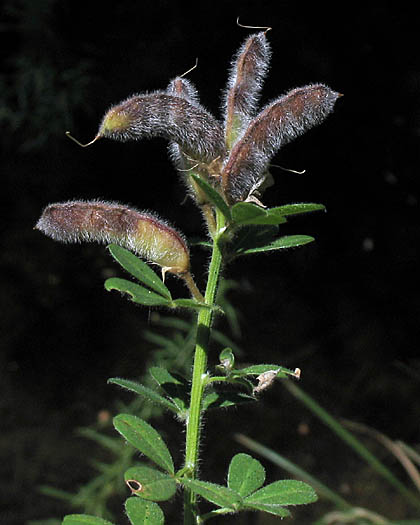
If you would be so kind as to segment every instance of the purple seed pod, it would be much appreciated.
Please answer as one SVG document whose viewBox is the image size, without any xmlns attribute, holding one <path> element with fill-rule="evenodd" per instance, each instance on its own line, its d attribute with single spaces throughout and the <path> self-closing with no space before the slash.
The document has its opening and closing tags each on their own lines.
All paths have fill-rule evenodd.
<svg viewBox="0 0 420 525">
<path fill-rule="evenodd" d="M 94 200 L 96 201 L 73 201 L 52 204 L 46 207 L 35 227 L 54 240 L 65 242 L 84 242 L 115 243 L 134 252 L 151 263 L 159 264 L 165 271 L 176 274 L 186 274 L 189 270 L 189 250 L 185 240 L 182 235 L 158 217 L 120 204 Z"/>
<path fill-rule="evenodd" d="M 266 32 L 260 32 L 247 38 L 233 59 L 224 101 L 226 145 L 230 150 L 238 138 L 243 132 L 248 124 L 255 114 L 263 81 L 267 73 L 271 54 L 270 47 L 266 37 Z"/>
<path fill-rule="evenodd" d="M 168 94 L 160 91 L 151 93 L 135 95 L 112 107 L 105 115 L 98 131 L 97 138 L 104 137 L 117 140 L 125 141 L 156 137 L 163 137 L 178 144 L 187 155 L 200 162 L 208 162 L 220 156 L 224 150 L 224 142 L 223 131 L 220 125 L 213 116 L 197 103 L 193 103 L 181 97 Z"/>
<path fill-rule="evenodd" d="M 233 148 L 222 172 L 222 188 L 229 203 L 233 203 L 246 200 L 264 182 L 264 174 L 271 159 L 278 149 L 311 128 L 319 124 L 332 112 L 335 103 L 340 94 L 321 84 L 315 84 L 295 89 L 266 106 L 251 122 L 243 135 Z"/>
</svg>

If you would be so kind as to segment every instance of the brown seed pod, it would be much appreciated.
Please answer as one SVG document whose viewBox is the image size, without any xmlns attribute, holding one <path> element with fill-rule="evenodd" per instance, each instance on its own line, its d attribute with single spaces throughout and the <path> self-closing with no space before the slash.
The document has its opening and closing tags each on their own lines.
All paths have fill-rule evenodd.
<svg viewBox="0 0 420 525">
<path fill-rule="evenodd" d="M 184 274 L 188 272 L 190 264 L 188 247 L 182 235 L 162 220 L 149 213 L 141 212 L 135 209 L 112 202 L 96 201 L 71 201 L 52 204 L 46 207 L 35 227 L 51 238 L 63 242 L 83 242 L 116 243 L 134 252 L 151 263 L 159 264 L 165 271 L 176 274 Z"/>
<path fill-rule="evenodd" d="M 332 111 L 335 103 L 340 94 L 333 91 L 323 84 L 315 84 L 295 89 L 266 106 L 251 122 L 239 141 L 234 146 L 222 172 L 222 187 L 228 202 L 232 203 L 245 200 L 264 182 L 264 174 L 271 159 L 278 149 L 314 126 L 320 124 Z"/>
<path fill-rule="evenodd" d="M 247 38 L 233 59 L 224 101 L 225 109 L 225 127 L 226 143 L 229 150 L 233 145 L 246 127 L 255 114 L 263 81 L 268 70 L 269 61 L 271 56 L 270 47 L 266 37 L 266 32 L 260 32 Z"/>
<path fill-rule="evenodd" d="M 125 141 L 156 137 L 163 137 L 178 144 L 182 151 L 198 161 L 209 162 L 221 155 L 224 150 L 224 142 L 223 131 L 220 125 L 214 117 L 196 102 L 192 102 L 184 98 L 163 92 L 157 91 L 152 93 L 135 95 L 112 107 L 105 115 L 98 131 L 97 138 L 104 137 L 117 140 Z"/>
</svg>

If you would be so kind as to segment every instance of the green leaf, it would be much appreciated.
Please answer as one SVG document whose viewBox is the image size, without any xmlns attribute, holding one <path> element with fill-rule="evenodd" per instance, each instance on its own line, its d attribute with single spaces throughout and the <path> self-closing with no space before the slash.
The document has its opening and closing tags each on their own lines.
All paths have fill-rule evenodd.
<svg viewBox="0 0 420 525">
<path fill-rule="evenodd" d="M 243 226 L 236 234 L 231 247 L 232 253 L 241 253 L 248 249 L 266 245 L 275 240 L 279 230 L 278 226 L 271 225 L 267 226 L 258 226 L 255 225 L 251 226 Z"/>
<path fill-rule="evenodd" d="M 218 408 L 225 408 L 249 402 L 253 402 L 256 400 L 255 397 L 248 395 L 244 393 L 232 392 L 218 392 L 214 391 L 204 396 L 203 402 L 203 410 Z"/>
<path fill-rule="evenodd" d="M 150 268 L 150 266 L 126 249 L 112 243 L 108 248 L 111 254 L 116 261 L 129 273 L 141 282 L 159 294 L 170 300 L 172 299 L 170 292 L 159 276 Z"/>
<path fill-rule="evenodd" d="M 146 466 L 136 466 L 127 470 L 124 475 L 125 480 L 134 494 L 146 500 L 159 501 L 165 501 L 170 499 L 176 492 L 176 483 L 173 477 L 167 474 Z"/>
<path fill-rule="evenodd" d="M 241 453 L 233 457 L 229 466 L 228 477 L 228 487 L 240 494 L 240 496 L 245 497 L 249 495 L 258 489 L 264 484 L 265 478 L 265 470 L 261 463 L 247 454 Z"/>
<path fill-rule="evenodd" d="M 282 518 L 286 517 L 290 517 L 291 515 L 290 511 L 284 507 L 280 505 L 267 504 L 263 503 L 256 503 L 248 504 L 245 499 L 244 508 L 252 509 L 253 510 L 257 510 L 279 516 Z"/>
<path fill-rule="evenodd" d="M 124 379 L 116 378 L 110 378 L 107 383 L 118 385 L 128 390 L 136 393 L 146 398 L 150 401 L 156 403 L 160 405 L 164 408 L 176 413 L 178 411 L 176 406 L 165 398 L 155 391 L 143 385 L 133 381 Z"/>
<path fill-rule="evenodd" d="M 233 223 L 237 225 L 248 225 L 252 224 L 259 225 L 277 225 L 287 222 L 286 216 L 299 214 L 326 209 L 322 204 L 306 203 L 293 204 L 267 209 L 262 208 L 252 203 L 241 202 L 234 205 L 231 210 L 232 218 Z"/>
<path fill-rule="evenodd" d="M 273 215 L 275 214 L 281 216 L 286 216 L 299 214 L 311 212 L 316 211 L 325 210 L 325 206 L 321 204 L 309 203 L 299 203 L 293 204 L 285 205 L 269 209 L 268 212 Z"/>
<path fill-rule="evenodd" d="M 174 467 L 172 458 L 168 449 L 165 443 L 157 431 L 153 427 L 143 420 L 133 415 L 127 414 L 119 414 L 113 419 L 115 429 L 122 434 L 127 441 L 164 470 L 172 474 L 174 473 Z"/>
<path fill-rule="evenodd" d="M 278 365 L 270 364 L 262 364 L 260 365 L 254 365 L 240 369 L 236 369 L 232 371 L 232 376 L 245 376 L 249 375 L 253 376 L 257 376 L 266 372 L 271 371 L 277 371 L 277 378 L 284 378 L 290 375 L 297 378 L 296 371 Z"/>
<path fill-rule="evenodd" d="M 189 391 L 188 384 L 183 377 L 176 374 L 172 374 L 164 368 L 156 367 L 152 367 L 148 370 L 150 374 L 172 401 L 177 408 L 179 412 L 185 412 L 188 405 Z"/>
<path fill-rule="evenodd" d="M 187 308 L 198 310 L 202 308 L 211 309 L 216 309 L 221 310 L 221 308 L 216 305 L 209 305 L 205 303 L 199 302 L 193 299 L 181 298 L 182 299 L 177 299 L 172 301 L 172 305 L 176 307 Z"/>
<path fill-rule="evenodd" d="M 139 285 L 121 278 L 110 278 L 105 281 L 105 288 L 107 291 L 116 290 L 130 295 L 133 302 L 149 306 L 157 306 L 161 305 L 170 306 L 171 302 L 166 298 L 151 291 Z"/>
<path fill-rule="evenodd" d="M 236 226 L 253 225 L 276 225 L 288 222 L 286 218 L 279 213 L 272 213 L 271 209 L 265 209 L 251 203 L 241 202 L 234 205 L 231 210 L 233 222 Z"/>
<path fill-rule="evenodd" d="M 187 479 L 182 479 L 181 482 L 185 487 L 198 494 L 205 499 L 218 506 L 235 510 L 239 509 L 242 505 L 242 498 L 238 493 L 227 487 L 212 483 L 199 480 Z"/>
<path fill-rule="evenodd" d="M 220 365 L 217 366 L 219 366 L 225 370 L 226 372 L 230 372 L 233 368 L 235 364 L 235 357 L 233 352 L 231 348 L 226 348 L 220 352 L 219 357 Z"/>
<path fill-rule="evenodd" d="M 249 496 L 244 500 L 246 504 L 255 504 L 282 505 L 284 506 L 306 504 L 311 503 L 317 500 L 317 496 L 313 488 L 304 482 L 295 480 L 280 480 L 266 486 Z"/>
<path fill-rule="evenodd" d="M 219 209 L 230 223 L 232 218 L 230 210 L 228 206 L 223 198 L 216 189 L 213 188 L 210 184 L 200 177 L 195 174 L 191 173 L 190 175 L 207 196 L 211 203 Z"/>
<path fill-rule="evenodd" d="M 239 202 L 234 205 L 231 209 L 232 218 L 232 222 L 236 224 L 250 224 L 253 220 L 257 218 L 266 216 L 266 210 L 258 205 L 251 203 L 243 202 Z"/>
<path fill-rule="evenodd" d="M 108 521 L 98 517 L 81 514 L 74 514 L 65 516 L 63 520 L 62 525 L 114 525 Z"/>
<path fill-rule="evenodd" d="M 306 235 L 292 235 L 279 238 L 269 244 L 253 248 L 246 249 L 243 251 L 236 254 L 241 255 L 255 253 L 271 251 L 290 248 L 304 245 L 314 241 L 314 238 Z"/>
<path fill-rule="evenodd" d="M 159 505 L 151 501 L 147 501 L 136 497 L 131 497 L 126 500 L 125 507 L 127 515 L 132 525 L 162 525 L 164 522 L 164 515 Z"/>
</svg>

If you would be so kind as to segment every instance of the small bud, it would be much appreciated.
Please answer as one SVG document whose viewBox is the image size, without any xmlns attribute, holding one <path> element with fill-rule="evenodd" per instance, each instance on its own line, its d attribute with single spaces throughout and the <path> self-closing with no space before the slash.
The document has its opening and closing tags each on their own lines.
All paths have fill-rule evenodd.
<svg viewBox="0 0 420 525">
<path fill-rule="evenodd" d="M 333 91 L 325 85 L 317 84 L 295 89 L 266 106 L 251 122 L 241 138 L 235 145 L 225 166 L 222 173 L 222 186 L 227 200 L 231 203 L 245 200 L 264 182 L 264 175 L 271 158 L 276 153 L 278 149 L 306 131 L 322 122 L 332 111 L 335 103 L 340 94 Z"/>
<path fill-rule="evenodd" d="M 265 32 L 260 32 L 249 37 L 241 47 L 233 59 L 225 97 L 225 125 L 226 141 L 228 149 L 231 149 L 233 145 L 246 127 L 255 114 L 260 93 L 263 81 L 268 70 L 268 66 L 271 54 L 269 44 L 267 40 Z"/>
<path fill-rule="evenodd" d="M 71 242 L 94 241 L 107 244 L 116 243 L 136 253 L 151 263 L 159 264 L 166 271 L 176 274 L 186 274 L 189 269 L 189 251 L 185 241 L 181 234 L 168 225 L 164 221 L 149 213 L 142 212 L 116 203 L 97 201 L 71 201 L 67 202 L 52 204 L 46 207 L 35 227 L 51 238 L 63 242 Z"/>
<path fill-rule="evenodd" d="M 178 144 L 185 153 L 198 161 L 209 162 L 222 154 L 224 147 L 223 130 L 215 118 L 197 103 L 192 103 L 184 98 L 158 91 L 148 94 L 142 94 L 136 95 L 112 107 L 105 115 L 100 126 L 97 136 L 118 140 L 125 141 L 156 137 L 163 137 Z"/>
</svg>

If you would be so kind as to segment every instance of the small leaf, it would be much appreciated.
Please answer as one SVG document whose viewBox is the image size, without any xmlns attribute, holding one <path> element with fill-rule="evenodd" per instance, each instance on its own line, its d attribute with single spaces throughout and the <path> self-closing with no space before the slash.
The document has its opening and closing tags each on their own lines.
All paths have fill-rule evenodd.
<svg viewBox="0 0 420 525">
<path fill-rule="evenodd" d="M 203 179 L 195 174 L 191 173 L 190 175 L 207 196 L 211 203 L 219 209 L 223 214 L 227 220 L 227 221 L 231 221 L 231 213 L 229 208 L 222 196 L 207 182 Z"/>
<path fill-rule="evenodd" d="M 63 520 L 62 525 L 114 525 L 108 521 L 98 517 L 81 514 L 74 514 L 65 516 Z"/>
<path fill-rule="evenodd" d="M 253 248 L 246 249 L 236 255 L 241 255 L 255 253 L 284 249 L 301 246 L 309 243 L 314 241 L 314 238 L 306 235 L 292 235 L 279 238 L 267 245 Z"/>
<path fill-rule="evenodd" d="M 174 473 L 174 467 L 172 458 L 165 443 L 157 431 L 153 427 L 143 420 L 135 416 L 128 414 L 119 414 L 113 420 L 115 429 L 122 434 L 127 441 L 164 470 L 172 474 Z"/>
<path fill-rule="evenodd" d="M 259 217 L 266 216 L 266 210 L 255 204 L 244 202 L 240 202 L 236 204 L 231 208 L 232 222 L 236 224 L 252 224 L 253 220 Z"/>
<path fill-rule="evenodd" d="M 262 364 L 260 365 L 254 365 L 240 369 L 233 370 L 232 373 L 233 376 L 247 376 L 249 375 L 254 376 L 258 376 L 266 372 L 271 371 L 277 371 L 277 378 L 284 378 L 289 375 L 297 378 L 296 374 L 297 370 L 292 370 L 278 365 L 270 364 Z"/>
<path fill-rule="evenodd" d="M 225 408 L 249 402 L 254 402 L 256 399 L 253 397 L 244 393 L 232 392 L 218 392 L 214 391 L 204 396 L 203 402 L 203 410 L 218 408 Z"/>
<path fill-rule="evenodd" d="M 159 501 L 165 501 L 170 499 L 176 492 L 176 483 L 173 477 L 167 474 L 146 466 L 137 466 L 129 469 L 125 472 L 124 477 L 127 484 L 134 494 L 146 500 Z"/>
<path fill-rule="evenodd" d="M 261 463 L 247 454 L 241 453 L 233 457 L 230 464 L 228 474 L 228 487 L 240 494 L 240 496 L 245 497 L 252 493 L 261 487 L 265 480 L 265 470 Z"/>
<path fill-rule="evenodd" d="M 184 378 L 176 374 L 173 374 L 163 368 L 157 367 L 150 367 L 149 372 L 153 378 L 172 401 L 177 408 L 179 412 L 185 412 L 187 408 L 189 393 L 188 385 Z"/>
<path fill-rule="evenodd" d="M 199 302 L 193 299 L 181 298 L 182 299 L 177 299 L 172 301 L 172 305 L 176 307 L 187 308 L 198 310 L 202 308 L 209 309 L 216 309 L 221 310 L 220 307 L 209 305 L 205 303 Z"/>
<path fill-rule="evenodd" d="M 162 305 L 169 306 L 172 304 L 168 299 L 132 282 L 119 278 L 110 278 L 105 281 L 105 288 L 107 291 L 116 290 L 130 295 L 133 302 L 149 306 L 157 306 Z"/>
<path fill-rule="evenodd" d="M 235 357 L 233 352 L 231 348 L 226 348 L 220 352 L 219 357 L 220 365 L 218 365 L 226 371 L 224 372 L 230 372 L 233 368 L 235 364 Z"/>
<path fill-rule="evenodd" d="M 235 225 L 239 226 L 250 225 L 279 225 L 287 222 L 287 219 L 279 213 L 272 213 L 272 209 L 265 209 L 255 204 L 244 202 L 239 202 L 232 207 L 232 217 Z"/>
<path fill-rule="evenodd" d="M 285 216 L 293 215 L 305 213 L 316 211 L 325 210 L 325 206 L 321 204 L 309 203 L 299 203 L 297 204 L 293 204 L 285 205 L 273 208 L 267 210 L 269 214 L 275 214 Z"/>
<path fill-rule="evenodd" d="M 266 486 L 249 496 L 245 500 L 246 504 L 252 503 L 274 505 L 282 505 L 284 506 L 306 504 L 311 503 L 317 500 L 317 496 L 313 488 L 307 484 L 303 482 L 295 480 L 280 480 Z"/>
<path fill-rule="evenodd" d="M 125 509 L 128 517 L 132 525 L 162 525 L 164 522 L 164 515 L 159 505 L 151 501 L 142 500 L 141 498 L 131 497 L 125 501 Z"/>
<path fill-rule="evenodd" d="M 252 226 L 244 226 L 237 232 L 230 248 L 233 254 L 240 254 L 248 249 L 266 245 L 274 241 L 278 234 L 279 229 L 278 226 L 268 225 L 270 226 L 258 226 L 254 225 Z"/>
<path fill-rule="evenodd" d="M 242 505 L 242 498 L 238 493 L 227 487 L 212 483 L 199 480 L 187 479 L 182 479 L 181 483 L 187 488 L 198 494 L 205 499 L 218 506 L 235 510 L 239 509 Z"/>
<path fill-rule="evenodd" d="M 124 269 L 138 280 L 156 292 L 170 300 L 171 300 L 171 296 L 170 292 L 166 286 L 156 273 L 143 261 L 126 249 L 114 244 L 108 245 L 108 248 L 113 257 Z"/>
<path fill-rule="evenodd" d="M 128 390 L 136 393 L 146 398 L 150 401 L 156 403 L 160 405 L 164 408 L 176 413 L 178 411 L 176 406 L 165 398 L 155 391 L 136 382 L 129 380 L 117 378 L 110 378 L 107 383 L 118 385 Z"/>
<path fill-rule="evenodd" d="M 248 504 L 245 499 L 244 508 L 252 509 L 253 510 L 258 510 L 262 512 L 265 512 L 282 517 L 282 518 L 292 516 L 288 509 L 280 505 L 276 505 L 261 503 L 256 503 Z"/>
</svg>

